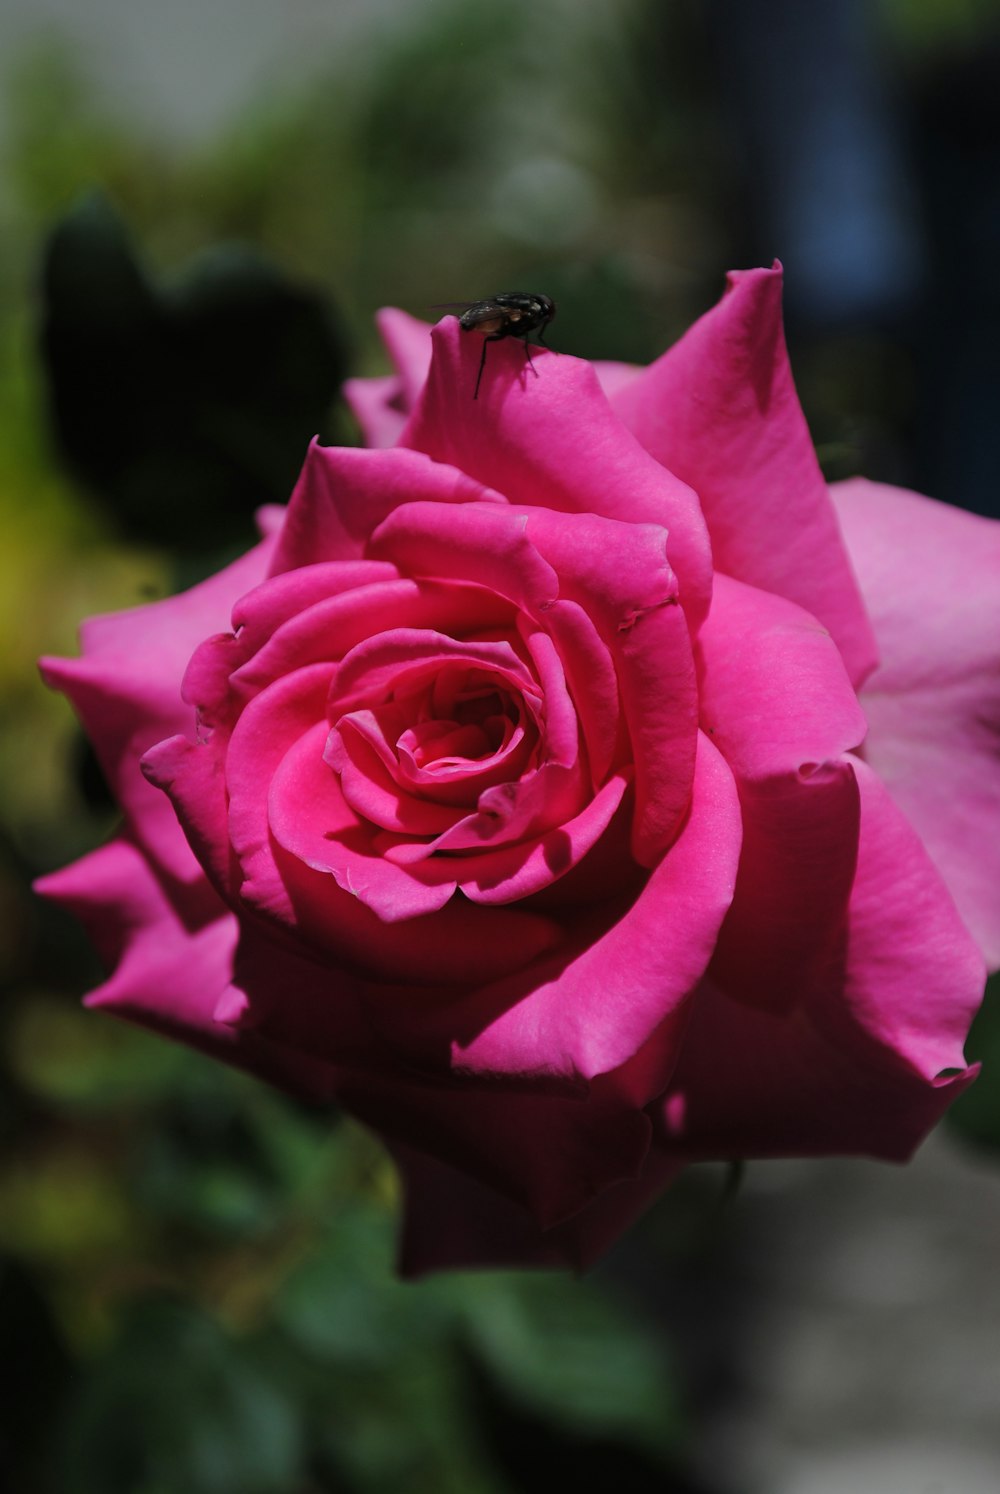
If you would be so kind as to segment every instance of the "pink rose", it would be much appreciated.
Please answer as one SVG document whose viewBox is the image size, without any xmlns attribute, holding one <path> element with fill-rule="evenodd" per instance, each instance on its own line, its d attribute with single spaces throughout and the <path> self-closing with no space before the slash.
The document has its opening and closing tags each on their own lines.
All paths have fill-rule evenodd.
<svg viewBox="0 0 1000 1494">
<path fill-rule="evenodd" d="M 182 1039 L 304 1096 L 334 1100 L 380 1132 L 398 1159 L 406 1184 L 403 1267 L 591 1262 L 690 1159 L 858 1153 L 903 1160 L 970 1080 L 961 1045 L 983 988 L 983 957 L 1000 964 L 1000 779 L 996 759 L 1000 717 L 1000 527 L 929 500 L 859 481 L 826 491 L 795 395 L 781 333 L 779 271 L 734 273 L 722 302 L 649 369 L 604 368 L 539 350 L 532 375 L 519 342 L 491 345 L 478 401 L 471 399 L 481 344 L 448 318 L 431 333 L 398 312 L 383 315 L 399 374 L 350 388 L 374 450 L 312 448 L 287 511 L 267 511 L 267 537 L 243 559 L 183 596 L 85 624 L 81 660 L 46 662 L 44 677 L 71 697 L 126 813 L 120 836 L 42 886 L 84 919 L 114 972 L 88 1002 Z"/>
</svg>

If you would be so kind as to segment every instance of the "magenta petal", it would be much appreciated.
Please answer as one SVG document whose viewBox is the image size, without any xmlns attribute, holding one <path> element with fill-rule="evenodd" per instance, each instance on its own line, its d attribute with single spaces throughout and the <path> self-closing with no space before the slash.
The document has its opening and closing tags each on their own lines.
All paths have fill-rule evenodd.
<svg viewBox="0 0 1000 1494">
<path fill-rule="evenodd" d="M 605 831 L 621 803 L 626 784 L 622 778 L 613 778 L 601 787 L 581 812 L 526 844 L 506 846 L 496 850 L 485 850 L 456 862 L 455 871 L 460 889 L 470 901 L 485 905 L 509 903 L 534 894 L 573 870 Z"/>
<path fill-rule="evenodd" d="M 711 743 L 701 737 L 690 815 L 680 835 L 630 907 L 618 913 L 611 928 L 598 928 L 598 909 L 581 915 L 581 931 L 586 943 L 557 967 L 532 969 L 529 982 L 519 975 L 485 988 L 470 1002 L 465 1019 L 470 1025 L 482 1013 L 473 1036 L 453 1043 L 453 1066 L 482 1076 L 501 1074 L 591 1079 L 614 1070 L 634 1056 L 653 1032 L 667 1024 L 676 1038 L 683 1030 L 688 997 L 706 968 L 733 893 L 740 840 L 739 811 L 731 775 Z M 651 1081 L 653 1094 L 664 1087 L 670 1069 Z"/>
<path fill-rule="evenodd" d="M 192 928 L 179 915 L 139 848 L 120 838 L 53 876 L 41 879 L 37 890 L 70 910 L 81 919 L 107 963 L 116 967 L 107 982 L 87 997 L 87 1005 L 109 1011 L 255 1073 L 295 1093 L 322 1100 L 331 1096 L 330 1071 L 314 1058 L 237 1033 L 214 1019 L 215 1008 L 230 980 L 237 935 L 237 921 L 205 886 L 203 896 L 214 903 L 214 916 Z"/>
<path fill-rule="evenodd" d="M 385 922 L 392 923 L 437 911 L 449 900 L 455 890 L 457 866 L 448 865 L 448 875 L 431 884 L 415 878 L 380 854 L 372 839 L 371 827 L 361 823 L 344 798 L 338 776 L 322 757 L 329 728 L 324 720 L 294 743 L 276 769 L 270 784 L 268 811 L 270 828 L 278 844 L 314 870 L 330 874 L 339 886 L 377 914 Z"/>
<path fill-rule="evenodd" d="M 371 532 L 400 505 L 415 501 L 457 505 L 473 501 L 505 503 L 500 496 L 461 471 L 408 449 L 378 450 L 320 446 L 317 440 L 311 445 L 288 508 L 286 520 L 270 567 L 271 576 L 322 562 L 363 559 Z"/>
<path fill-rule="evenodd" d="M 874 625 L 881 663 L 861 694 L 870 728 L 863 753 L 922 838 L 992 970 L 1000 967 L 1000 576 L 1000 524 L 898 489 L 856 480 L 831 489 Z"/>
<path fill-rule="evenodd" d="M 214 738 L 194 745 L 181 735 L 160 742 L 143 756 L 141 766 L 149 782 L 167 795 L 189 845 L 215 888 L 229 900 L 237 895 L 239 884 L 229 843 L 223 743 Z"/>
<path fill-rule="evenodd" d="M 608 1187 L 580 1211 L 547 1231 L 540 1228 L 528 1210 L 472 1177 L 398 1142 L 390 1147 L 402 1174 L 404 1209 L 399 1268 L 404 1277 L 415 1278 L 440 1270 L 465 1269 L 568 1267 L 582 1272 L 595 1263 L 681 1170 L 681 1164 L 652 1148 L 637 1180 L 618 1182 Z"/>
<path fill-rule="evenodd" d="M 590 365 L 568 356 L 540 353 L 534 360 L 540 377 L 524 376 L 524 349 L 504 341 L 491 346 L 479 400 L 471 399 L 481 345 L 479 338 L 464 335 L 453 318 L 435 327 L 432 338 L 435 351 L 429 379 L 403 439 L 406 444 L 457 467 L 503 493 L 511 503 L 661 526 L 669 531 L 668 556 L 680 583 L 680 601 L 695 628 L 706 612 L 711 591 L 711 556 L 703 519 L 694 492 L 646 454 L 613 413 Z"/>
<path fill-rule="evenodd" d="M 790 1018 L 736 1003 L 707 987 L 698 993 L 680 1062 L 661 1114 L 661 1134 L 679 1153 L 692 1157 L 859 1154 L 904 1161 L 977 1072 L 964 1064 L 962 1042 L 982 994 L 984 972 L 980 958 L 936 872 L 916 836 L 865 763 L 856 764 L 863 813 L 858 868 L 845 933 L 826 968 Z"/>
<path fill-rule="evenodd" d="M 592 366 L 603 391 L 612 403 L 619 392 L 634 381 L 643 371 L 642 366 L 607 360 L 594 360 Z"/>
<path fill-rule="evenodd" d="M 560 595 L 559 577 L 528 538 L 526 520 L 505 505 L 471 503 L 448 509 L 437 503 L 411 502 L 396 508 L 374 532 L 368 548 L 373 557 L 387 559 L 406 575 L 469 583 L 499 594 L 537 619 Z"/>
<path fill-rule="evenodd" d="M 841 931 L 853 883 L 858 845 L 859 803 L 852 765 L 841 756 L 863 739 L 866 725 L 841 657 L 828 633 L 812 617 L 782 598 L 718 576 L 711 614 L 698 640 L 702 661 L 701 722 L 734 771 L 740 795 L 744 838 L 736 895 L 721 936 L 712 976 L 732 994 L 760 1005 L 793 1005 L 826 960 Z"/>
<path fill-rule="evenodd" d="M 677 583 L 666 558 L 663 530 L 654 524 L 623 524 L 591 515 L 558 515 L 543 509 L 528 513 L 526 534 L 559 578 L 560 599 L 580 604 L 598 627 L 614 663 L 635 766 L 636 814 L 632 853 L 641 865 L 654 866 L 670 844 L 687 809 L 694 766 L 697 707 L 696 681 L 686 616 L 677 604 Z"/>
<path fill-rule="evenodd" d="M 396 444 L 427 376 L 431 356 L 430 325 L 394 308 L 383 308 L 376 315 L 376 324 L 396 370 L 395 374 L 380 378 L 359 378 L 346 381 L 343 393 L 361 427 L 366 446 L 387 448 Z"/>
<path fill-rule="evenodd" d="M 407 573 L 467 579 L 497 589 L 543 626 L 559 641 L 558 612 L 567 606 L 581 609 L 591 620 L 615 666 L 636 768 L 635 854 L 645 865 L 652 864 L 668 845 L 687 806 L 693 768 L 696 721 L 695 679 L 687 621 L 677 602 L 676 583 L 665 553 L 664 532 L 658 525 L 622 523 L 588 515 L 471 504 L 450 511 L 434 504 L 412 504 L 396 510 L 374 535 L 371 553 L 391 560 Z M 589 693 L 570 657 L 566 660 L 569 683 L 584 700 Z"/>
<path fill-rule="evenodd" d="M 395 446 L 407 423 L 409 410 L 404 408 L 402 382 L 397 374 L 378 377 L 362 377 L 347 379 L 342 386 L 343 397 L 361 429 L 364 445 L 371 449 L 383 449 Z"/>
<path fill-rule="evenodd" d="M 730 273 L 724 298 L 672 348 L 614 396 L 614 410 L 650 453 L 697 491 L 708 526 L 716 570 L 791 599 L 815 615 L 835 637 L 855 685 L 869 673 L 876 661 L 875 643 L 792 381 L 782 330 L 780 267 Z"/>
<path fill-rule="evenodd" d="M 253 700 L 240 717 L 229 744 L 225 766 L 229 803 L 229 839 L 242 874 L 241 896 L 262 910 L 294 924 L 295 916 L 273 858 L 267 807 L 271 781 L 286 752 L 300 737 L 325 720 L 325 700 L 332 666 L 317 664 L 277 681 Z"/>
<path fill-rule="evenodd" d="M 338 1097 L 345 1107 L 390 1140 L 425 1151 L 463 1172 L 471 1174 L 528 1210 L 542 1228 L 549 1228 L 574 1215 L 613 1184 L 639 1178 L 649 1148 L 650 1122 L 644 1113 L 616 1104 L 575 1096 L 560 1097 L 490 1086 L 421 1084 L 410 1076 L 383 1069 L 380 1073 L 344 1072 L 339 1079 Z"/>
<path fill-rule="evenodd" d="M 411 410 L 426 380 L 431 360 L 431 325 L 394 307 L 386 307 L 379 310 L 375 317 L 377 327 L 401 382 L 402 402 L 407 410 Z"/>
</svg>

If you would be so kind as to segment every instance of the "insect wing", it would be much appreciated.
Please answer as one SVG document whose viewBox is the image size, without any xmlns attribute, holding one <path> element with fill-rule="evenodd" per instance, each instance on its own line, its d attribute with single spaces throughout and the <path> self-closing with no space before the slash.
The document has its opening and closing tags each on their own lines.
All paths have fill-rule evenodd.
<svg viewBox="0 0 1000 1494">
<path fill-rule="evenodd" d="M 463 328 L 470 330 L 488 323 L 497 323 L 502 326 L 509 320 L 509 309 L 493 300 L 484 300 L 470 305 L 462 315 L 460 319 Z"/>
</svg>

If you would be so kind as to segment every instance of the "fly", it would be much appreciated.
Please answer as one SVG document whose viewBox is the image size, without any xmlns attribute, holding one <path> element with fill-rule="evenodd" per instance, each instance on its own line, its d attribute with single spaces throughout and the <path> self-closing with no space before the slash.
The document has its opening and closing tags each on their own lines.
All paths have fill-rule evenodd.
<svg viewBox="0 0 1000 1494">
<path fill-rule="evenodd" d="M 486 357 L 488 343 L 514 337 L 523 338 L 527 362 L 537 377 L 537 372 L 534 368 L 527 339 L 532 332 L 537 332 L 540 343 L 544 345 L 544 331 L 556 314 L 555 304 L 548 296 L 518 292 L 504 292 L 473 303 L 457 303 L 465 309 L 456 312 L 462 332 L 477 331 L 483 338 L 483 346 L 473 398 L 477 399 Z"/>
</svg>

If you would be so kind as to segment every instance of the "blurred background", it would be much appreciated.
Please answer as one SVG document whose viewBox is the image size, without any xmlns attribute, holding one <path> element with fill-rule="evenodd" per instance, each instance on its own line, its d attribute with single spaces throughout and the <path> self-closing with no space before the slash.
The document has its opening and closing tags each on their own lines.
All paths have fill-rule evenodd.
<svg viewBox="0 0 1000 1494">
<path fill-rule="evenodd" d="M 783 260 L 792 362 L 825 472 L 898 481 L 983 512 L 1000 513 L 1000 9 L 995 0 L 398 0 L 171 0 L 0 0 L 0 910 L 0 1336 L 15 1381 L 0 1405 L 0 1482 L 14 1494 L 504 1494 L 574 1485 L 684 1494 L 992 1494 L 999 1485 L 1000 1023 L 989 1004 L 970 1044 L 988 1070 L 909 1169 L 853 1163 L 751 1165 L 735 1194 L 721 1169 L 696 1168 L 586 1280 L 488 1273 L 402 1286 L 391 1274 L 397 1187 L 390 1164 L 365 1134 L 78 1006 L 100 973 L 79 930 L 29 894 L 29 880 L 99 843 L 115 813 L 67 706 L 37 683 L 36 655 L 74 651 L 79 617 L 161 596 L 206 574 L 250 542 L 254 506 L 286 499 L 309 438 L 358 439 L 337 392 L 344 375 L 385 371 L 371 313 L 387 302 L 431 318 L 431 305 L 521 287 L 556 298 L 555 346 L 584 356 L 649 361 L 716 299 L 727 268 Z"/>
</svg>

